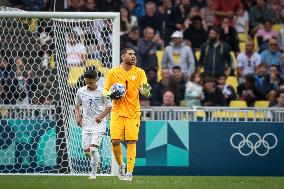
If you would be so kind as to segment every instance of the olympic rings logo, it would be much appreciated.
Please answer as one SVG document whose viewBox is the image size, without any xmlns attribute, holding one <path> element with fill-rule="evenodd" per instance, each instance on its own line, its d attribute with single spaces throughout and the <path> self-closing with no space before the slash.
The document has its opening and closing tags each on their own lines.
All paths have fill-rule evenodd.
<svg viewBox="0 0 284 189">
<path fill-rule="evenodd" d="M 230 138 L 230 143 L 232 147 L 238 150 L 240 154 L 244 156 L 248 156 L 252 154 L 254 152 L 259 156 L 266 156 L 269 152 L 269 151 L 277 146 L 278 142 L 278 140 L 275 134 L 271 133 L 266 133 L 261 139 L 261 136 L 259 134 L 255 133 L 251 133 L 246 137 L 241 133 L 234 133 Z M 267 139 L 269 136 L 273 141 L 271 145 Z M 249 151 L 248 152 L 244 152 L 243 148 L 249 149 Z M 237 138 L 238 138 L 242 139 L 238 143 L 236 142 Z M 261 151 L 260 151 L 259 148 L 264 149 L 266 149 Z M 252 140 L 252 138 L 256 138 L 256 140 Z"/>
</svg>

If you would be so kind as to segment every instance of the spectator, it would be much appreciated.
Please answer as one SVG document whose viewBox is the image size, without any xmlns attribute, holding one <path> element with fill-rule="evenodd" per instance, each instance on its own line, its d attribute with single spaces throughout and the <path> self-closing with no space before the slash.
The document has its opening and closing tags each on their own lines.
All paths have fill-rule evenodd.
<svg viewBox="0 0 284 189">
<path fill-rule="evenodd" d="M 71 12 L 78 12 L 82 11 L 82 6 L 84 5 L 84 1 L 82 0 L 70 0 L 69 3 L 70 3 L 68 9 L 67 7 L 66 11 Z"/>
<path fill-rule="evenodd" d="M 162 103 L 163 95 L 163 91 L 168 87 L 170 78 L 170 70 L 168 69 L 162 69 L 161 74 L 161 81 L 156 84 L 152 89 L 152 96 L 150 98 L 150 105 L 153 106 L 161 106 L 163 102 Z"/>
<path fill-rule="evenodd" d="M 245 10 L 249 12 L 250 12 L 250 9 L 254 6 L 256 5 L 256 0 L 241 0 Z"/>
<path fill-rule="evenodd" d="M 275 24 L 281 23 L 281 7 L 282 9 L 280 2 L 280 0 L 270 0 L 268 6 L 271 10 L 273 14 L 273 18 L 275 19 Z"/>
<path fill-rule="evenodd" d="M 245 51 L 241 53 L 237 56 L 237 66 L 239 81 L 240 83 L 243 82 L 244 76 L 248 74 L 255 74 L 257 66 L 261 63 L 261 59 L 260 55 L 256 52 L 254 50 L 254 44 L 252 40 L 247 40 L 249 41 L 246 41 Z"/>
<path fill-rule="evenodd" d="M 139 28 L 135 26 L 133 27 L 132 27 L 129 33 L 126 33 L 121 36 L 121 38 L 120 43 L 121 41 L 120 48 L 121 50 L 125 48 L 131 48 L 135 50 L 135 52 L 138 52 L 138 42 L 140 34 L 139 29 Z"/>
<path fill-rule="evenodd" d="M 146 71 L 146 75 L 149 70 L 155 69 L 157 70 L 158 69 L 157 62 L 157 58 L 156 54 L 157 50 L 161 49 L 163 45 L 163 42 L 160 37 L 154 34 L 154 29 L 150 27 L 146 27 L 144 30 L 144 38 L 138 41 L 138 50 L 139 48 L 138 55 L 139 63 L 140 67 Z"/>
<path fill-rule="evenodd" d="M 121 5 L 120 1 L 114 0 L 96 0 L 97 8 L 98 6 L 99 11 L 104 12 L 119 12 L 120 7 Z"/>
<path fill-rule="evenodd" d="M 157 15 L 162 22 L 161 23 L 162 27 L 161 28 L 160 34 L 162 39 L 165 39 L 166 31 L 166 24 L 168 21 L 169 17 L 171 13 L 172 5 L 172 1 L 170 0 L 162 0 L 160 6 L 158 6 Z"/>
<path fill-rule="evenodd" d="M 238 34 L 235 28 L 229 24 L 229 18 L 227 17 L 223 17 L 221 25 L 222 32 L 221 33 L 220 39 L 224 41 L 225 42 L 230 45 L 231 50 L 236 54 L 237 56 L 240 51 L 239 45 L 239 41 Z"/>
<path fill-rule="evenodd" d="M 267 63 L 268 66 L 273 65 L 278 65 L 279 67 L 281 60 L 281 53 L 278 49 L 278 45 L 277 40 L 276 38 L 270 38 L 268 42 L 269 49 L 265 50 L 266 51 L 261 52 L 260 56 L 262 61 Z"/>
<path fill-rule="evenodd" d="M 191 75 L 195 69 L 195 65 L 193 53 L 190 47 L 186 45 L 183 41 L 183 36 L 182 32 L 178 31 L 175 31 L 172 35 L 171 37 L 172 39 L 170 44 L 165 48 L 162 60 L 162 67 L 172 69 L 174 65 L 179 65 L 181 68 L 183 73 L 187 75 Z"/>
<path fill-rule="evenodd" d="M 222 91 L 226 101 L 226 104 L 229 104 L 231 100 L 235 100 L 236 98 L 236 93 L 234 89 L 231 85 L 226 84 L 226 82 L 227 76 L 224 74 L 222 74 L 218 76 L 217 80 L 218 86 Z"/>
<path fill-rule="evenodd" d="M 226 101 L 222 92 L 220 88 L 216 87 L 214 80 L 214 78 L 208 76 L 204 78 L 204 82 L 203 86 L 204 98 L 202 102 L 202 106 L 226 106 Z"/>
<path fill-rule="evenodd" d="M 131 15 L 131 14 L 129 10 L 127 7 L 124 6 L 120 8 L 120 31 L 121 35 L 125 33 L 126 33 L 130 32 L 131 28 L 135 26 L 137 27 L 137 18 L 135 16 Z"/>
<path fill-rule="evenodd" d="M 214 0 L 214 4 L 215 16 L 214 23 L 217 25 L 221 24 L 222 21 L 224 17 L 227 17 L 229 19 L 229 23 L 232 27 L 233 24 L 233 22 L 234 16 L 235 16 L 237 11 L 241 5 L 241 4 L 240 0 L 230 0 L 230 3 L 227 2 L 227 0 Z"/>
<path fill-rule="evenodd" d="M 190 1 L 188 0 L 183 0 L 179 3 L 176 3 L 174 7 L 172 8 L 171 13 L 168 20 L 166 24 L 166 31 L 165 42 L 170 41 L 170 38 L 173 32 L 176 31 L 180 31 L 184 29 L 185 28 L 184 23 L 190 11 Z"/>
<path fill-rule="evenodd" d="M 191 26 L 184 31 L 184 38 L 187 40 L 189 40 L 194 51 L 197 50 L 199 50 L 203 42 L 207 40 L 208 35 L 207 31 L 203 28 L 202 22 L 202 18 L 199 16 L 194 16 L 191 20 L 192 23 Z"/>
<path fill-rule="evenodd" d="M 147 81 L 149 85 L 150 85 L 153 90 L 154 86 L 158 84 L 157 81 L 157 70 L 155 69 L 151 69 L 153 70 L 149 70 L 147 77 Z"/>
<path fill-rule="evenodd" d="M 280 70 L 280 76 L 281 80 L 283 80 L 284 82 L 284 54 L 282 51 L 281 57 Z"/>
<path fill-rule="evenodd" d="M 85 47 L 81 38 L 75 34 L 71 33 L 70 33 L 68 34 L 67 34 L 66 53 L 67 54 L 66 61 L 68 66 L 82 66 L 85 61 L 87 57 L 87 52 L 86 47 Z"/>
<path fill-rule="evenodd" d="M 267 67 L 266 63 L 262 62 L 257 66 L 256 70 L 255 79 L 255 84 L 257 88 L 260 88 L 263 83 L 264 80 L 267 75 Z"/>
<path fill-rule="evenodd" d="M 214 26 L 210 29 L 208 38 L 207 42 L 203 43 L 201 47 L 200 64 L 200 66 L 204 66 L 204 70 L 206 74 L 209 74 L 213 76 L 216 76 L 226 72 L 227 74 L 231 72 L 231 60 L 230 49 L 229 45 L 225 42 L 220 41 L 220 30 L 219 28 Z"/>
<path fill-rule="evenodd" d="M 259 46 L 261 46 L 263 42 L 267 39 L 269 39 L 273 37 L 276 38 L 277 36 L 276 31 L 275 33 L 272 29 L 272 24 L 270 20 L 268 19 L 266 19 L 263 23 L 263 27 L 258 29 L 256 34 L 258 41 Z"/>
<path fill-rule="evenodd" d="M 138 18 L 139 18 L 145 15 L 144 2 L 144 0 L 124 0 L 124 4 L 130 11 L 132 15 L 137 17 Z"/>
<path fill-rule="evenodd" d="M 10 77 L 11 66 L 6 58 L 5 58 L 0 55 L 0 79 Z"/>
<path fill-rule="evenodd" d="M 245 78 L 245 82 L 240 84 L 239 85 L 237 88 L 238 95 L 242 101 L 243 100 L 246 101 L 247 105 L 250 106 L 254 106 L 255 101 L 257 100 L 261 100 L 265 99 L 263 95 L 259 89 L 255 86 L 255 79 L 253 75 L 246 75 Z"/>
<path fill-rule="evenodd" d="M 194 72 L 191 76 L 189 81 L 186 83 L 185 94 L 185 103 L 187 107 L 191 108 L 194 106 L 201 106 L 201 102 L 204 98 L 204 96 L 202 84 L 202 80 L 200 75 L 198 72 Z"/>
<path fill-rule="evenodd" d="M 206 0 L 206 7 L 205 7 L 200 10 L 200 14 L 203 20 L 203 24 L 206 30 L 208 31 L 210 27 L 214 25 L 214 19 L 215 13 L 213 0 Z"/>
<path fill-rule="evenodd" d="M 45 6 L 45 1 L 43 0 L 35 0 L 37 1 L 31 0 L 10 0 L 11 4 L 12 2 L 16 8 L 28 11 L 40 11 L 44 10 Z"/>
<path fill-rule="evenodd" d="M 281 51 L 284 52 L 284 28 L 281 28 L 279 32 L 278 33 L 277 40 L 278 38 L 278 46 Z M 284 13 L 284 8 L 283 10 L 283 15 Z"/>
<path fill-rule="evenodd" d="M 173 79 L 174 80 L 178 90 L 178 94 L 176 94 L 177 97 L 176 104 L 179 105 L 181 100 L 184 100 L 185 89 L 185 85 L 186 81 L 183 72 L 182 74 L 182 70 L 181 67 L 176 65 L 172 67 Z"/>
<path fill-rule="evenodd" d="M 206 0 L 191 0 L 191 5 L 194 7 L 198 7 L 198 9 L 202 9 L 202 8 L 206 7 Z"/>
<path fill-rule="evenodd" d="M 253 36 L 258 29 L 263 27 L 262 24 L 265 19 L 266 18 L 270 18 L 273 24 L 274 24 L 273 12 L 267 6 L 265 0 L 257 0 L 257 4 L 251 8 L 250 12 L 249 13 L 249 26 Z"/>
<path fill-rule="evenodd" d="M 155 33 L 159 32 L 158 33 L 160 34 L 162 30 L 162 24 L 161 26 L 162 21 L 158 15 L 156 13 L 157 9 L 155 3 L 151 2 L 153 1 L 148 1 L 145 6 L 146 8 L 146 15 L 139 18 L 138 23 L 139 26 L 142 32 L 146 27 L 149 27 L 153 28 Z"/>
<path fill-rule="evenodd" d="M 96 3 L 96 1 L 94 0 L 85 0 L 85 2 L 82 8 L 82 12 L 97 12 L 98 10 Z"/>
<path fill-rule="evenodd" d="M 281 91 L 278 91 L 276 96 L 277 102 L 278 103 L 274 106 L 272 107 L 277 108 L 284 108 L 284 90 L 279 90 Z"/>
<path fill-rule="evenodd" d="M 269 69 L 269 73 L 267 77 L 264 80 L 260 88 L 259 88 L 263 95 L 264 94 L 265 94 L 265 98 L 270 101 L 271 101 L 275 100 L 276 92 L 277 91 L 279 90 L 280 82 L 281 82 L 280 77 L 280 72 L 278 66 L 274 65 L 271 65 Z"/>
<path fill-rule="evenodd" d="M 240 33 L 248 34 L 249 28 L 249 16 L 248 12 L 244 7 L 242 3 L 237 12 L 237 15 L 235 19 L 234 25 L 236 29 L 237 32 Z"/>
<path fill-rule="evenodd" d="M 174 102 L 175 97 L 174 93 L 170 90 L 166 90 L 165 92 L 164 90 L 163 97 L 163 102 L 162 106 L 175 106 L 175 100 Z"/>
</svg>

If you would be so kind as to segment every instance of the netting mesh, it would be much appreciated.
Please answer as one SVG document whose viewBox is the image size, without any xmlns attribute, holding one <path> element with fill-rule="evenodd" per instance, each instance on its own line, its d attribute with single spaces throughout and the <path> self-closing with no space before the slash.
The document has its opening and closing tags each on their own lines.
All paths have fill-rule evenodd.
<svg viewBox="0 0 284 189">
<path fill-rule="evenodd" d="M 1 120 L 0 131 L 0 173 L 73 173 L 77 174 L 90 172 L 90 163 L 83 153 L 81 137 L 81 128 L 76 126 L 74 107 L 74 99 L 78 88 L 84 85 L 82 76 L 85 70 L 91 69 L 96 70 L 100 78 L 98 84 L 103 86 L 104 76 L 112 65 L 112 19 L 96 19 L 92 20 L 84 19 L 13 18 L 0 18 L 0 36 L 1 40 L 0 63 L 0 116 Z M 108 130 L 100 148 L 101 162 L 97 173 L 109 174 L 111 170 L 111 150 Z M 0 11 L 20 11 L 20 10 L 4 7 L 0 7 Z"/>
</svg>

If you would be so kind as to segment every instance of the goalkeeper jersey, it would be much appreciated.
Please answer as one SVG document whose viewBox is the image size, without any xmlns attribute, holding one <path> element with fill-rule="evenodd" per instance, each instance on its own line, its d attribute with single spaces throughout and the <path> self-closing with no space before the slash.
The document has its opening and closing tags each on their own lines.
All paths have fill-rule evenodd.
<svg viewBox="0 0 284 189">
<path fill-rule="evenodd" d="M 89 91 L 86 86 L 83 87 L 79 88 L 76 95 L 75 103 L 82 106 L 83 113 L 82 128 L 83 130 L 93 132 L 91 131 L 105 132 L 106 128 L 106 118 L 104 118 L 100 124 L 95 123 L 95 118 L 104 111 L 106 107 L 111 107 L 111 101 L 103 97 L 103 88 L 99 86 L 97 88 L 95 91 Z"/>
<path fill-rule="evenodd" d="M 113 68 L 109 71 L 107 79 L 104 87 L 104 91 L 106 92 L 110 89 L 113 84 L 120 83 L 125 86 L 126 90 L 126 93 L 124 97 L 118 100 L 113 100 L 112 107 L 112 116 L 120 116 L 132 118 L 139 118 L 140 116 L 139 92 L 139 90 L 142 84 L 147 83 L 147 78 L 145 73 L 142 69 L 135 66 L 134 66 L 128 71 L 124 70 L 122 66 L 118 66 L 118 67 Z"/>
</svg>

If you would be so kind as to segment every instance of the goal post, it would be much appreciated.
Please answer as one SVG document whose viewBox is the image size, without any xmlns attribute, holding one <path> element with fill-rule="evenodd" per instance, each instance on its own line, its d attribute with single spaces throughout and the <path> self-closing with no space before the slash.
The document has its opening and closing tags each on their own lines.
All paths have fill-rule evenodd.
<svg viewBox="0 0 284 189">
<path fill-rule="evenodd" d="M 96 70 L 100 77 L 98 84 L 102 86 L 107 72 L 111 67 L 119 65 L 120 61 L 120 18 L 119 13 L 109 12 L 29 12 L 12 8 L 0 7 L 0 36 L 1 40 L 0 63 L 4 61 L 9 65 L 9 71 L 0 73 L 5 75 L 0 84 L 0 93 L 3 103 L 0 107 L 0 115 L 1 121 L 0 126 L 6 129 L 0 129 L 1 137 L 5 137 L 0 142 L 0 173 L 7 174 L 12 173 L 17 174 L 21 173 L 50 174 L 88 174 L 90 170 L 90 161 L 84 156 L 81 144 L 81 130 L 76 124 L 74 110 L 74 100 L 77 89 L 82 85 L 82 74 L 89 69 Z M 98 174 L 107 175 L 115 175 L 118 169 L 112 154 L 109 132 L 108 128 L 100 148 L 101 159 Z M 12 84 L 12 88 L 7 86 Z"/>
</svg>

